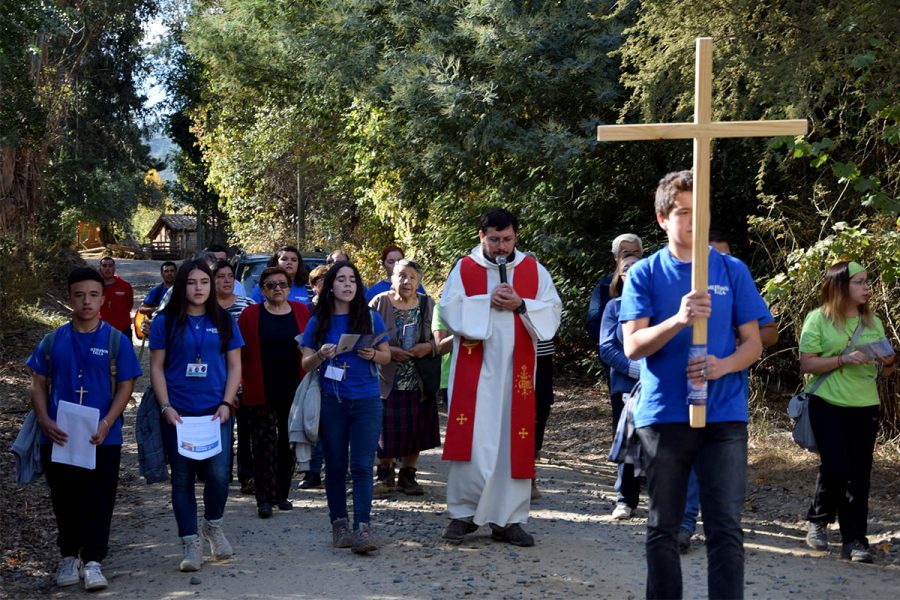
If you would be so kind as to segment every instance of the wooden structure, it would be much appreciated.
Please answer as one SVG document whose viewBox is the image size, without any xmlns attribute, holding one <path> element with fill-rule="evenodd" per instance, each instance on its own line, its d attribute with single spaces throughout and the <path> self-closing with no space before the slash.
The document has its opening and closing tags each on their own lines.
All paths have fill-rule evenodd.
<svg viewBox="0 0 900 600">
<path fill-rule="evenodd" d="M 597 139 L 601 141 L 657 140 L 672 139 L 693 139 L 693 231 L 692 290 L 708 290 L 708 250 L 711 141 L 715 138 L 754 137 L 802 135 L 807 132 L 807 120 L 738 121 L 730 122 L 712 122 L 712 38 L 696 38 L 695 110 L 693 123 L 671 123 L 598 126 Z M 690 398 L 690 419 L 692 427 L 705 427 L 706 392 L 705 388 Z M 706 355 L 707 331 L 707 319 L 695 319 L 692 328 L 692 355 Z"/>
<path fill-rule="evenodd" d="M 75 247 L 79 250 L 84 249 L 91 249 L 98 248 L 104 245 L 100 235 L 100 226 L 94 223 L 79 221 L 77 225 L 77 235 Z"/>
<path fill-rule="evenodd" d="M 180 214 L 161 214 L 148 234 L 151 244 L 151 252 L 153 260 L 178 260 L 186 258 L 198 250 L 197 221 L 195 216 Z"/>
</svg>

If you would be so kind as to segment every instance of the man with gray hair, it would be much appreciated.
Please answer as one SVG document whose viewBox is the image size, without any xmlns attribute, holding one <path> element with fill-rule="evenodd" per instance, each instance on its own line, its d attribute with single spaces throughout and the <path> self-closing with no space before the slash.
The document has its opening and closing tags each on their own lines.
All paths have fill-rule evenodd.
<svg viewBox="0 0 900 600">
<path fill-rule="evenodd" d="M 586 317 L 586 330 L 597 348 L 599 340 L 601 321 L 604 309 L 610 298 L 610 285 L 612 281 L 613 273 L 609 273 L 600 280 L 593 291 Z M 612 243 L 611 250 L 617 267 L 620 260 L 627 256 L 641 257 L 643 253 L 642 239 L 634 233 L 624 233 L 616 237 Z"/>
</svg>

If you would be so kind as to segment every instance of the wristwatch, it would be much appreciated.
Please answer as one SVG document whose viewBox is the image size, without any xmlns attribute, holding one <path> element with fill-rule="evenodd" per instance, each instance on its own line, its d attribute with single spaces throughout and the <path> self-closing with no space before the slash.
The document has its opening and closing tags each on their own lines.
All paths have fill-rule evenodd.
<svg viewBox="0 0 900 600">
<path fill-rule="evenodd" d="M 525 313 L 527 309 L 526 304 L 524 300 L 523 299 L 521 303 L 515 310 L 516 313 L 521 315 Z"/>
</svg>

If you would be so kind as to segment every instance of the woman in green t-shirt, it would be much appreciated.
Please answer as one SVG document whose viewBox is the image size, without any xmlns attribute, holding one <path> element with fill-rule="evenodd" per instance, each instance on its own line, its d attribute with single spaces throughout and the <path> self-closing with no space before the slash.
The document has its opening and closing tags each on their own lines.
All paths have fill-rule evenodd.
<svg viewBox="0 0 900 600">
<path fill-rule="evenodd" d="M 821 306 L 807 315 L 800 338 L 800 366 L 802 371 L 812 374 L 806 389 L 811 389 L 819 379 L 827 376 L 810 396 L 809 407 L 810 422 L 819 448 L 820 464 L 814 496 L 807 515 L 808 525 L 807 544 L 814 549 L 827 550 L 827 525 L 838 519 L 842 541 L 841 557 L 858 562 L 873 562 L 866 537 L 870 478 L 879 412 L 879 400 L 876 382 L 877 374 L 888 375 L 894 370 L 896 356 L 884 348 L 874 352 L 863 347 L 880 341 L 889 349 L 881 321 L 871 311 L 868 303 L 871 293 L 866 271 L 859 263 L 842 261 L 827 269 L 821 290 Z M 862 328 L 850 349 L 857 327 Z"/>
</svg>

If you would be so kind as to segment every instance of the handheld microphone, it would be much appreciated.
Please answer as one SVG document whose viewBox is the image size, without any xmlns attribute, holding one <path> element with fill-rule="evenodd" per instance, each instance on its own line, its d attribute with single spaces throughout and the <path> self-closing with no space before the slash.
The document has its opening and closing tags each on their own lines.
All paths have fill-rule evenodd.
<svg viewBox="0 0 900 600">
<path fill-rule="evenodd" d="M 500 283 L 507 283 L 507 268 L 506 270 L 507 259 L 504 255 L 496 257 L 496 262 L 499 268 Z"/>
</svg>

